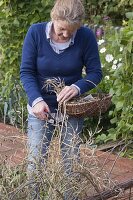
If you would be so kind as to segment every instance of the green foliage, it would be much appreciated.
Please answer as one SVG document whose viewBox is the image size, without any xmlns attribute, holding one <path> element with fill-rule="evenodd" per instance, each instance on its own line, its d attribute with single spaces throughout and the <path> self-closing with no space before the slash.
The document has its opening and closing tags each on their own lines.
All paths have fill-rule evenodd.
<svg viewBox="0 0 133 200">
<path fill-rule="evenodd" d="M 103 38 L 98 41 L 100 54 L 103 70 L 103 76 L 104 74 L 103 82 L 99 86 L 105 91 L 110 92 L 113 96 L 112 101 L 113 105 L 112 110 L 110 110 L 109 114 L 111 118 L 110 122 L 112 124 L 109 130 L 108 129 L 109 134 L 105 134 L 103 133 L 97 137 L 96 141 L 99 142 L 103 141 L 106 142 L 110 140 L 115 140 L 119 138 L 126 139 L 132 139 L 133 135 L 133 124 L 132 126 L 133 118 L 133 74 L 132 70 L 133 56 L 133 21 L 131 18 L 128 22 L 124 21 L 124 27 L 119 30 L 115 29 L 111 31 L 110 26 L 106 25 L 104 28 L 106 33 L 105 38 Z M 132 15 L 131 16 L 132 19 Z"/>
<path fill-rule="evenodd" d="M 23 108 L 26 103 L 24 96 L 22 87 L 19 88 L 19 91 L 16 89 L 19 84 L 20 87 L 19 76 L 19 69 L 21 57 L 21 51 L 24 38 L 27 31 L 30 25 L 34 23 L 48 20 L 50 16 L 49 17 L 50 10 L 54 2 L 49 0 L 29 1 L 21 1 L 11 0 L 13 1 L 7 0 L 0 0 L 0 11 L 1 9 L 0 16 L 0 48 L 1 56 L 0 60 L 1 64 L 0 73 L 0 99 L 2 103 L 0 104 L 1 115 L 4 116 L 4 119 L 8 118 L 11 124 L 17 123 L 15 124 L 20 124 L 20 120 L 17 119 L 20 117 L 16 117 L 15 114 L 20 114 L 20 116 L 23 116 Z M 15 101 L 15 108 L 14 106 Z"/>
<path fill-rule="evenodd" d="M 132 69 L 133 59 L 133 20 L 129 20 L 127 24 L 121 32 L 120 43 L 123 47 L 122 55 L 124 63 L 123 62 L 122 68 L 121 66 L 118 70 L 117 69 L 113 75 L 114 82 L 113 87 L 110 92 L 114 95 L 113 96 L 112 102 L 115 104 L 115 108 L 112 114 L 114 116 L 110 123 L 114 124 L 115 123 L 117 127 L 115 131 L 117 136 L 117 137 L 121 135 L 124 138 L 132 138 L 133 134 L 133 123 L 132 125 L 133 119 L 133 73 Z"/>
<path fill-rule="evenodd" d="M 2 75 L 4 76 L 6 71 L 7 73 L 10 67 L 11 67 L 13 71 L 14 75 L 18 75 L 20 62 L 22 45 L 24 37 L 30 25 L 37 22 L 45 21 L 49 19 L 49 12 L 52 5 L 51 1 L 31 1 L 33 2 L 27 1 L 22 2 L 20 1 L 9 1 L 11 0 L 5 1 L 7 2 L 1 0 L 0 3 L 0 11 L 1 9 L 0 18 L 0 39 L 1 37 L 0 44 L 0 49 L 2 53 L 2 63 L 1 67 L 3 71 Z"/>
<path fill-rule="evenodd" d="M 26 97 L 19 80 L 15 79 L 15 78 L 12 74 L 10 69 L 9 72 L 7 72 L 4 80 L 1 80 L 1 84 L 3 85 L 1 89 L 1 100 L 0 98 L 1 104 L 1 115 L 4 122 L 5 123 L 7 122 L 13 125 L 18 125 L 23 128 L 24 128 L 26 116 Z M 4 84 L 7 83 L 6 85 Z"/>
<path fill-rule="evenodd" d="M 122 24 L 122 20 L 126 18 L 125 13 L 128 12 L 132 11 L 133 3 L 133 1 L 131 0 L 85 0 L 86 15 L 86 19 L 90 24 L 90 21 L 93 25 L 93 23 L 97 23 L 100 24 L 104 22 L 102 20 L 105 15 L 110 16 L 114 25 L 120 25 Z"/>
</svg>

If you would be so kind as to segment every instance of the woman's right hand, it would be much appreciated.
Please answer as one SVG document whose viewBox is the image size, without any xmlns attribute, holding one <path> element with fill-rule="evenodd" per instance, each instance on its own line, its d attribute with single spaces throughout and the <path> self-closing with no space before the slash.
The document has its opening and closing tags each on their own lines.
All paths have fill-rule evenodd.
<svg viewBox="0 0 133 200">
<path fill-rule="evenodd" d="M 43 120 L 47 120 L 48 118 L 48 114 L 46 114 L 50 112 L 50 111 L 48 106 L 46 102 L 45 101 L 41 101 L 39 102 L 32 107 L 32 110 L 35 116 L 40 119 Z"/>
</svg>

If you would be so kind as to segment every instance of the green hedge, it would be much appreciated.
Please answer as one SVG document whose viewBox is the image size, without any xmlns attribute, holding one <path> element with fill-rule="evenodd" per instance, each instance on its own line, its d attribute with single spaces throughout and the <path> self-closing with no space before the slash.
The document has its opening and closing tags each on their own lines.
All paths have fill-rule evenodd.
<svg viewBox="0 0 133 200">
<path fill-rule="evenodd" d="M 36 1 L 36 0 L 31 1 L 9 0 L 0 0 L 0 11 L 1 9 L 0 16 L 0 51 L 1 55 L 0 74 L 0 117 L 4 122 L 8 122 L 12 124 L 20 124 L 22 127 L 26 118 L 26 110 L 25 112 L 26 104 L 26 99 L 25 94 L 21 86 L 19 78 L 19 69 L 21 58 L 21 53 L 23 41 L 26 33 L 30 25 L 37 22 L 46 21 L 50 19 L 49 15 L 53 2 L 49 0 Z"/>
</svg>

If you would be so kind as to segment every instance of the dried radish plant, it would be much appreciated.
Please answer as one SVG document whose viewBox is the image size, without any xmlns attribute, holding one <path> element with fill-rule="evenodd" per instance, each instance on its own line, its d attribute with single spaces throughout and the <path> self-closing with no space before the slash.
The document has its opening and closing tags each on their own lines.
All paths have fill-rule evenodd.
<svg viewBox="0 0 133 200">
<path fill-rule="evenodd" d="M 72 200 L 76 197 L 78 197 L 78 200 L 87 200 L 91 196 L 98 195 L 102 197 L 97 199 L 106 199 L 101 196 L 103 191 L 109 191 L 116 186 L 116 182 L 112 180 L 111 176 L 104 168 L 104 163 L 99 160 L 96 153 L 96 149 L 91 147 L 93 144 L 93 137 L 94 133 L 87 131 L 90 137 L 88 141 L 83 144 L 82 140 L 74 134 L 69 132 L 69 134 L 73 134 L 71 145 L 69 149 L 71 148 L 71 154 L 67 152 L 70 156 L 66 158 L 72 163 L 70 170 L 71 174 L 66 171 L 64 167 L 64 162 L 62 158 L 61 151 L 61 138 L 60 127 L 56 127 L 53 136 L 51 143 L 44 158 L 40 151 L 39 155 L 42 161 L 42 162 L 38 161 L 35 157 L 33 163 L 34 169 L 32 173 L 32 178 L 30 179 L 27 178 L 26 173 L 27 158 L 25 158 L 25 162 L 20 166 L 13 168 L 6 167 L 1 165 L 0 170 L 0 200 L 19 200 L 23 199 L 30 200 L 36 199 L 45 200 L 64 200 L 64 194 L 69 193 L 69 197 L 65 200 Z M 73 153 L 73 151 L 77 143 L 82 143 L 80 146 L 80 159 L 77 159 Z M 119 190 L 119 194 L 122 195 L 123 191 L 117 187 L 117 193 Z M 32 198 L 32 197 L 37 194 L 40 197 Z M 94 132 L 98 134 L 98 129 Z M 114 165 L 116 161 L 115 161 L 112 166 Z M 75 130 L 73 128 L 73 133 Z"/>
<path fill-rule="evenodd" d="M 111 101 L 112 95 L 110 94 L 103 93 L 92 81 L 88 80 L 85 81 L 92 84 L 92 85 L 96 87 L 97 91 L 97 93 L 93 94 L 88 94 L 86 93 L 79 96 L 74 97 L 70 100 L 69 101 L 65 101 L 61 104 L 59 104 L 59 106 L 60 112 L 64 113 L 65 116 L 66 114 L 66 112 L 69 116 L 80 117 L 85 117 L 100 116 L 102 112 L 103 113 L 105 113 L 107 111 L 111 104 Z M 53 92 L 57 95 L 59 94 L 61 90 L 65 87 L 65 83 L 59 78 L 54 78 L 50 79 L 47 79 L 44 84 L 44 88 L 49 92 Z"/>
<path fill-rule="evenodd" d="M 62 122 L 57 120 L 50 145 L 47 150 L 46 154 L 42 156 L 41 149 L 38 153 L 39 159 L 34 158 L 32 162 L 33 169 L 31 172 L 31 178 L 27 178 L 25 168 L 27 164 L 27 158 L 25 159 L 25 163 L 23 163 L 24 168 L 17 169 L 17 173 L 13 173 L 14 169 L 10 170 L 10 173 L 2 168 L 1 167 L 0 200 L 19 200 L 23 199 L 30 200 L 36 199 L 43 200 L 74 200 L 76 197 L 79 200 L 85 200 L 94 195 L 99 195 L 99 199 L 105 199 L 101 195 L 103 191 L 110 190 L 116 186 L 116 182 L 112 180 L 110 174 L 108 174 L 104 168 L 103 163 L 101 163 L 96 154 L 96 149 L 92 147 L 94 134 L 99 134 L 98 125 L 94 133 L 88 130 L 89 138 L 84 145 L 82 140 L 75 132 L 78 127 L 73 127 L 67 122 L 67 118 L 68 117 L 64 116 Z M 72 136 L 71 142 L 67 151 L 63 154 L 65 158 L 65 164 L 62 154 L 63 147 L 62 149 L 61 147 L 63 143 L 62 138 L 62 131 L 65 122 L 66 128 L 66 133 Z M 56 79 L 48 79 L 46 83 L 45 87 L 51 87 L 51 83 L 54 89 L 55 93 L 59 93 L 59 92 L 64 86 L 63 82 L 59 83 Z M 78 144 L 81 144 L 77 155 L 74 151 Z M 121 189 L 117 188 L 120 194 L 122 193 Z M 48 126 L 49 121 L 47 121 L 46 126 Z M 42 140 L 40 146 L 43 144 L 43 138 Z M 60 110 L 56 111 L 60 113 Z M 67 126 L 67 125 L 69 125 L 69 130 Z"/>
<path fill-rule="evenodd" d="M 50 79 L 51 78 L 47 79 L 46 80 L 44 83 L 43 89 L 44 87 L 47 91 L 51 92 L 49 91 L 54 92 L 56 93 L 56 95 L 60 93 L 60 92 L 65 86 L 65 85 L 64 81 L 59 78 L 52 78 Z"/>
<path fill-rule="evenodd" d="M 54 92 L 56 95 L 57 96 L 65 86 L 65 82 L 58 77 L 59 78 L 50 78 L 45 80 L 43 88 L 47 89 L 45 90 L 49 92 Z M 60 130 L 58 131 L 61 132 L 62 132 L 63 126 L 63 125 L 68 118 L 68 115 L 66 113 L 66 102 L 62 103 L 64 104 L 60 104 L 59 102 L 56 116 L 56 124 Z M 58 126 L 59 120 L 57 119 L 60 119 L 61 117 L 62 125 L 62 126 Z"/>
</svg>

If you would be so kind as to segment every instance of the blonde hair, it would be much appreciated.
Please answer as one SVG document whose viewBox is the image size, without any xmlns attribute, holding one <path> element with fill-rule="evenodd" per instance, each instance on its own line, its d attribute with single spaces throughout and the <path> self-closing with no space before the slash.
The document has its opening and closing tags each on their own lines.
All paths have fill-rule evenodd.
<svg viewBox="0 0 133 200">
<path fill-rule="evenodd" d="M 85 14 L 84 7 L 81 1 L 82 0 L 56 0 L 55 4 L 52 10 L 51 11 L 51 19 L 54 20 L 64 20 L 71 24 L 81 24 L 83 19 L 84 19 Z"/>
</svg>

